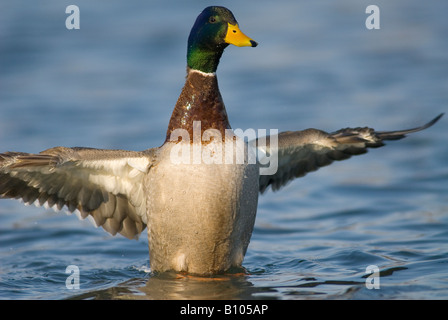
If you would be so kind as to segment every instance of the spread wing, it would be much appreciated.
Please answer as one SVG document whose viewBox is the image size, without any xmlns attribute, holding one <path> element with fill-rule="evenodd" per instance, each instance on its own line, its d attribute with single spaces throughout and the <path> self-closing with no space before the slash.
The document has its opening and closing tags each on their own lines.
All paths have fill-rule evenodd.
<svg viewBox="0 0 448 320">
<path fill-rule="evenodd" d="M 33 203 L 59 209 L 66 206 L 70 212 L 78 210 L 84 219 L 91 214 L 97 226 L 101 226 L 114 236 L 117 232 L 129 238 L 135 238 L 146 228 L 146 206 L 144 184 L 144 178 L 154 161 L 155 149 L 139 152 L 116 150 L 106 150 L 86 148 L 72 148 L 56 147 L 37 154 L 10 152 L 0 154 L 0 198 L 10 198 L 21 199 L 28 204 Z"/>
<path fill-rule="evenodd" d="M 278 156 L 278 168 L 275 174 L 269 175 L 260 175 L 259 184 L 259 189 L 262 194 L 270 185 L 273 190 L 277 190 L 292 180 L 330 164 L 334 161 L 347 159 L 354 155 L 362 154 L 367 152 L 368 148 L 376 148 L 384 145 L 384 140 L 396 140 L 404 138 L 407 134 L 423 130 L 431 126 L 439 120 L 444 114 L 441 114 L 423 126 L 407 130 L 393 131 L 376 131 L 370 128 L 350 128 L 342 129 L 332 133 L 328 133 L 314 129 L 308 129 L 303 131 L 283 132 L 277 135 L 278 141 L 278 148 L 271 147 L 272 139 L 268 139 L 265 147 L 257 145 L 257 147 L 267 157 Z"/>
</svg>

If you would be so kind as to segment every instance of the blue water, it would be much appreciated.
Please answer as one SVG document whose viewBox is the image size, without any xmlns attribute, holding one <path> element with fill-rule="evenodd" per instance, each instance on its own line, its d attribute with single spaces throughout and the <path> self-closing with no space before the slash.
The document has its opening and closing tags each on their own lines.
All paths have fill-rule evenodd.
<svg viewBox="0 0 448 320">
<path fill-rule="evenodd" d="M 445 116 L 432 128 L 358 157 L 331 165 L 294 182 L 274 194 L 271 190 L 261 197 L 255 229 L 244 263 L 248 275 L 228 275 L 206 280 L 168 274 L 156 276 L 150 273 L 146 234 L 136 241 L 111 236 L 76 217 L 8 200 L 0 200 L 0 299 L 362 299 L 448 299 L 448 120 Z M 256 4 L 230 0 L 222 3 L 233 11 L 243 31 L 260 43 L 257 48 L 227 48 L 217 72 L 232 128 L 299 130 L 311 127 L 329 131 L 351 126 L 370 126 L 382 131 L 419 126 L 448 109 L 448 30 L 446 1 L 386 0 L 269 1 L 259 0 Z M 0 151 L 37 152 L 58 145 L 138 150 L 159 146 L 163 142 L 168 120 L 184 82 L 186 38 L 196 16 L 207 4 L 203 1 L 86 1 L 41 1 L 35 5 L 29 1 L 17 0 L 0 3 Z M 380 30 L 367 30 L 365 7 L 374 3 L 380 7 Z M 81 30 L 67 30 L 65 8 L 71 4 L 79 5 Z M 69 290 L 66 286 L 68 265 L 78 265 L 80 288 Z M 365 269 L 372 264 L 379 268 L 378 289 L 368 289 L 366 282 L 373 283 Z"/>
</svg>

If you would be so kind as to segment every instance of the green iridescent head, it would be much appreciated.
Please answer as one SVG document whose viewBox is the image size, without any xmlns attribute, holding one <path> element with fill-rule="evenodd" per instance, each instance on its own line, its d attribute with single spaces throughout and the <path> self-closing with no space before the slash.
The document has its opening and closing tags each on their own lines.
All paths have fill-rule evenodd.
<svg viewBox="0 0 448 320">
<path fill-rule="evenodd" d="M 216 72 L 219 61 L 225 48 L 230 44 L 232 44 L 240 47 L 245 46 L 249 46 L 253 47 L 257 46 L 257 42 L 244 35 L 240 30 L 237 22 L 231 11 L 223 7 L 216 6 L 212 6 L 204 9 L 197 19 L 191 30 L 188 41 L 187 62 L 189 68 L 208 73 Z"/>
</svg>

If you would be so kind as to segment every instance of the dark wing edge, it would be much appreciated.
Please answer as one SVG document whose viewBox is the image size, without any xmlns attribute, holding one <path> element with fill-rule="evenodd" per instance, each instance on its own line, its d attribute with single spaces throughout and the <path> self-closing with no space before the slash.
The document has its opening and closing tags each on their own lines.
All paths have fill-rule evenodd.
<svg viewBox="0 0 448 320">
<path fill-rule="evenodd" d="M 267 157 L 277 156 L 278 166 L 277 170 L 274 174 L 268 175 L 260 175 L 259 184 L 259 189 L 260 193 L 264 193 L 270 185 L 274 192 L 279 189 L 294 179 L 305 175 L 310 172 L 315 171 L 322 167 L 330 164 L 335 161 L 345 160 L 355 155 L 365 154 L 369 148 L 377 148 L 383 146 L 385 140 L 396 140 L 404 138 L 408 134 L 424 130 L 435 124 L 445 113 L 442 113 L 422 126 L 406 130 L 388 131 L 376 131 L 372 128 L 362 127 L 341 129 L 332 133 L 327 133 L 323 131 L 315 129 L 309 129 L 301 131 L 287 132 L 282 132 L 277 135 L 278 147 L 271 150 L 272 137 L 263 141 L 270 141 L 264 146 L 259 146 L 257 139 L 249 143 L 261 150 Z"/>
</svg>

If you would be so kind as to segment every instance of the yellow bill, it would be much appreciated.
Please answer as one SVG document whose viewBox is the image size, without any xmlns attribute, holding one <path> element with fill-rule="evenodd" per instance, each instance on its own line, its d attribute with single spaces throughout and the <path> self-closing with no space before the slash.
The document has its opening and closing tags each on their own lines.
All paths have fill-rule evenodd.
<svg viewBox="0 0 448 320">
<path fill-rule="evenodd" d="M 228 28 L 226 36 L 224 39 L 225 42 L 240 47 L 246 46 L 255 47 L 259 44 L 258 43 L 247 36 L 240 30 L 238 24 L 233 25 L 229 23 L 228 24 Z"/>
</svg>

